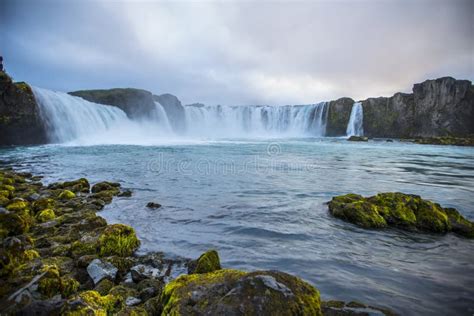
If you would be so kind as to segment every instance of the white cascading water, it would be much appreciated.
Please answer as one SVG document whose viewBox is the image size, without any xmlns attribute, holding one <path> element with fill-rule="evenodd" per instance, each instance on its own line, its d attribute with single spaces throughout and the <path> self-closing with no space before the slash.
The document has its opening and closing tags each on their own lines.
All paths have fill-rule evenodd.
<svg viewBox="0 0 474 316">
<path fill-rule="evenodd" d="M 223 106 L 219 105 L 215 106 L 185 106 L 186 123 L 188 136 L 197 135 L 204 137 L 223 137 L 227 138 L 238 137 L 293 137 L 324 136 L 326 130 L 327 112 L 327 103 L 323 102 L 318 104 L 295 106 Z"/>
<path fill-rule="evenodd" d="M 172 126 L 163 107 L 156 101 L 154 110 L 145 118 L 131 120 L 122 110 L 117 107 L 94 103 L 65 93 L 33 87 L 33 91 L 39 107 L 41 116 L 46 126 L 51 143 L 67 143 L 75 145 L 114 144 L 159 144 L 169 142 L 185 142 L 189 140 L 235 138 L 264 137 L 320 137 L 325 135 L 328 107 L 328 103 L 324 102 L 310 105 L 282 106 L 185 106 L 186 130 L 183 135 L 178 136 L 174 134 Z"/>
<path fill-rule="evenodd" d="M 349 121 L 347 126 L 346 133 L 347 136 L 363 136 L 364 133 L 363 128 L 363 108 L 361 102 L 357 102 L 353 104 L 351 112 Z"/>
<path fill-rule="evenodd" d="M 87 101 L 79 97 L 72 96 L 66 93 L 32 87 L 36 99 L 39 106 L 40 114 L 46 127 L 50 142 L 55 143 L 68 143 L 82 145 L 107 144 L 149 144 L 171 133 L 171 128 L 165 112 L 160 104 L 156 104 L 155 111 L 151 113 L 149 118 L 138 121 L 134 121 L 127 117 L 126 113 L 117 107 L 99 104 Z"/>
</svg>

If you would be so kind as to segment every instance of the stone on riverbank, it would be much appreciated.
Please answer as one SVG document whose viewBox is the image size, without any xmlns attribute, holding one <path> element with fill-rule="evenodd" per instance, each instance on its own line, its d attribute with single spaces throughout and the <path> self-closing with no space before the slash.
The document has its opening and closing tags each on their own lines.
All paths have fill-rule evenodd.
<svg viewBox="0 0 474 316">
<path fill-rule="evenodd" d="M 334 197 L 328 204 L 330 213 L 334 216 L 341 219 L 352 223 L 364 228 L 376 228 L 395 227 L 407 230 L 413 230 L 437 233 L 442 233 L 453 232 L 468 238 L 474 238 L 474 227 L 473 223 L 463 217 L 457 210 L 450 208 L 442 208 L 439 204 L 423 199 L 419 196 L 395 192 L 397 193 L 381 193 L 371 197 L 366 198 L 356 194 L 350 194 Z"/>
<path fill-rule="evenodd" d="M 221 269 L 220 260 L 218 253 L 214 250 L 209 250 L 203 254 L 196 260 L 190 261 L 188 265 L 188 274 L 199 274 L 213 272 L 217 270 Z"/>
</svg>

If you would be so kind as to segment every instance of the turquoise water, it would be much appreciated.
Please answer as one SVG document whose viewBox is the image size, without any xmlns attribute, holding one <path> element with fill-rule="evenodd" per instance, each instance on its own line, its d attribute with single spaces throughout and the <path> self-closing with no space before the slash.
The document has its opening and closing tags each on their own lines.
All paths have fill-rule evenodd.
<svg viewBox="0 0 474 316">
<path fill-rule="evenodd" d="M 325 204 L 332 196 L 353 192 L 369 196 L 378 192 L 395 191 L 417 194 L 437 202 L 446 207 L 455 207 L 469 219 L 474 220 L 474 148 L 419 145 L 398 142 L 372 141 L 368 143 L 351 143 L 341 139 L 296 139 L 205 141 L 175 145 L 153 146 L 114 145 L 77 147 L 57 145 L 0 149 L 0 159 L 6 164 L 45 176 L 44 182 L 86 177 L 92 181 L 106 180 L 117 181 L 134 192 L 132 198 L 118 198 L 101 213 L 109 222 L 123 222 L 135 227 L 143 243 L 141 251 L 163 251 L 171 256 L 195 257 L 209 248 L 218 249 L 224 266 L 245 269 L 277 269 L 301 276 L 319 289 L 324 299 L 358 300 L 374 305 L 390 307 L 402 314 L 471 315 L 474 311 L 474 242 L 451 235 L 444 236 L 412 233 L 395 230 L 364 230 L 330 217 Z M 150 201 L 161 203 L 163 207 L 155 211 L 144 206 Z"/>
</svg>

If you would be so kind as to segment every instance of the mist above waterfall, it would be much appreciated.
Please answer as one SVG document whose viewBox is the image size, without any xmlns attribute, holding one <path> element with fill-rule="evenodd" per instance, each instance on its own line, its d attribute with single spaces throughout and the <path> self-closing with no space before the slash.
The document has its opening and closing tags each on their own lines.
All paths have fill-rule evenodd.
<svg viewBox="0 0 474 316">
<path fill-rule="evenodd" d="M 46 126 L 50 142 L 78 145 L 103 144 L 157 144 L 206 140 L 258 138 L 311 137 L 325 137 L 328 108 L 328 103 L 324 102 L 310 105 L 278 106 L 220 106 L 191 105 L 184 107 L 184 113 L 185 129 L 181 130 L 172 124 L 165 110 L 160 103 L 155 102 L 155 107 L 146 117 L 138 119 L 130 119 L 126 113 L 117 107 L 94 103 L 65 93 L 52 91 L 34 87 L 33 90 L 39 105 L 41 118 Z"/>
</svg>

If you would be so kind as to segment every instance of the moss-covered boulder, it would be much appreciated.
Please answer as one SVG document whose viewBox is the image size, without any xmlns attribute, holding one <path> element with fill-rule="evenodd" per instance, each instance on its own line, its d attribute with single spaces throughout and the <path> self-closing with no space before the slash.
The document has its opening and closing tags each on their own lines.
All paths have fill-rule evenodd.
<svg viewBox="0 0 474 316">
<path fill-rule="evenodd" d="M 217 251 L 213 250 L 209 250 L 201 255 L 197 260 L 190 261 L 188 265 L 188 273 L 191 274 L 195 273 L 198 274 L 212 272 L 221 269 L 220 260 Z"/>
<path fill-rule="evenodd" d="M 61 312 L 62 315 L 110 315 L 115 314 L 122 309 L 123 305 L 123 301 L 121 298 L 110 295 L 102 296 L 96 291 L 90 290 L 92 291 L 86 291 L 81 293 L 69 301 L 63 308 Z"/>
<path fill-rule="evenodd" d="M 88 180 L 84 178 L 81 178 L 76 180 L 63 182 L 54 183 L 48 186 L 49 189 L 58 190 L 56 189 L 68 190 L 77 193 L 81 192 L 84 193 L 89 193 L 90 187 Z"/>
<path fill-rule="evenodd" d="M 67 200 L 72 199 L 76 197 L 76 194 L 73 192 L 69 190 L 63 190 L 58 196 L 59 199 L 63 200 Z"/>
<path fill-rule="evenodd" d="M 452 208 L 442 208 L 439 204 L 423 199 L 419 196 L 395 192 L 397 193 L 381 193 L 371 197 L 365 197 L 355 194 L 350 194 L 334 197 L 328 204 L 330 213 L 334 216 L 341 219 L 355 224 L 364 228 L 382 228 L 390 226 L 408 230 L 413 230 L 437 233 L 442 233 L 453 232 L 465 237 L 474 238 L 474 224 L 465 218 L 456 210 Z"/>
<path fill-rule="evenodd" d="M 56 217 L 55 214 L 54 210 L 50 209 L 46 209 L 44 210 L 39 212 L 36 216 L 37 220 L 42 223 L 45 222 L 49 221 L 55 218 Z"/>
<path fill-rule="evenodd" d="M 184 275 L 167 284 L 161 297 L 162 315 L 321 315 L 319 292 L 312 286 L 298 278 L 281 272 L 273 271 L 259 271 L 250 273 L 234 270 L 222 269 L 209 273 L 201 274 Z"/>
<path fill-rule="evenodd" d="M 99 238 L 99 251 L 101 256 L 114 256 L 114 255 L 126 257 L 127 256 L 131 256 L 139 247 L 140 243 L 133 228 L 129 226 L 121 224 L 114 224 L 106 227 L 106 228 L 102 233 Z"/>
</svg>

